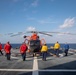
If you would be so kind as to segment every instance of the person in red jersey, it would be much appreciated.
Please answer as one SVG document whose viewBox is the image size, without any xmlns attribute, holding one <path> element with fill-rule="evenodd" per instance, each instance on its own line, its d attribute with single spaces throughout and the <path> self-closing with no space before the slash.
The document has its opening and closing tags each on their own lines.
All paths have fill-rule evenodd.
<svg viewBox="0 0 76 75">
<path fill-rule="evenodd" d="M 3 55 L 2 50 L 1 52 L 2 48 L 2 44 L 0 42 L 0 51 L 1 55 Z"/>
<path fill-rule="evenodd" d="M 11 50 L 11 46 L 9 42 L 8 42 L 4 45 L 4 49 L 6 54 L 7 60 L 10 60 Z"/>
<path fill-rule="evenodd" d="M 26 57 L 26 52 L 28 48 L 25 42 L 21 44 L 23 45 L 20 46 L 20 52 L 22 56 L 23 61 L 25 61 Z"/>
</svg>

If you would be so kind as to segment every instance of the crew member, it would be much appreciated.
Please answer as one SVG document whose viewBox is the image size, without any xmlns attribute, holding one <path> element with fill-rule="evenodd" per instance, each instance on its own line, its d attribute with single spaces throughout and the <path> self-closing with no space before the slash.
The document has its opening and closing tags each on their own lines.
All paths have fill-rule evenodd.
<svg viewBox="0 0 76 75">
<path fill-rule="evenodd" d="M 6 54 L 7 60 L 10 60 L 11 51 L 11 47 L 12 47 L 8 41 L 4 46 L 4 49 Z"/>
<path fill-rule="evenodd" d="M 58 42 L 59 41 L 57 41 L 54 46 L 55 54 L 58 58 L 59 57 L 59 53 L 60 45 Z"/>
<path fill-rule="evenodd" d="M 69 48 L 69 44 L 67 44 L 67 41 L 64 46 L 65 57 L 66 56 L 67 56 Z"/>
<path fill-rule="evenodd" d="M 23 61 L 25 61 L 26 57 L 26 52 L 28 47 L 27 47 L 26 43 L 23 43 L 20 47 L 20 52 L 22 56 Z"/>
<path fill-rule="evenodd" d="M 1 55 L 3 55 L 2 50 L 1 52 L 2 48 L 2 44 L 0 42 L 0 51 Z"/>
<path fill-rule="evenodd" d="M 37 40 L 38 38 L 37 33 L 34 32 L 31 37 L 31 40 Z"/>
<path fill-rule="evenodd" d="M 42 60 L 45 61 L 46 61 L 47 52 L 48 50 L 48 46 L 45 44 L 43 44 L 41 49 L 42 55 Z"/>
</svg>

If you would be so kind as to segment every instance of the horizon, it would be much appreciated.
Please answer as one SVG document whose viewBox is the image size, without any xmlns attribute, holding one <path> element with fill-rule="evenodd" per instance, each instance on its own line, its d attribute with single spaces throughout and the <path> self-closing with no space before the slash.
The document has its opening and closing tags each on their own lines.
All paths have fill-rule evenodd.
<svg viewBox="0 0 76 75">
<path fill-rule="evenodd" d="M 10 44 L 23 44 L 21 43 L 11 43 L 10 41 Z M 48 44 L 56 44 L 54 43 L 45 43 Z M 76 44 L 76 43 L 67 43 L 70 44 Z M 58 43 L 61 44 L 66 44 L 64 43 Z M 0 43 L 3 44 L 7 44 L 5 43 Z"/>
</svg>

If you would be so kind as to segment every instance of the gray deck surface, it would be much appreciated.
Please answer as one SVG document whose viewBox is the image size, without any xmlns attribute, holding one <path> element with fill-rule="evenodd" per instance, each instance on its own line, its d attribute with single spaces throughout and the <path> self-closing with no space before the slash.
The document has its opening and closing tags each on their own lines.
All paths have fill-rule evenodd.
<svg viewBox="0 0 76 75">
<path fill-rule="evenodd" d="M 14 53 L 18 53 L 20 51 L 18 50 L 13 50 L 11 56 L 11 60 L 10 61 L 6 60 L 6 59 L 5 55 L 1 56 L 3 55 L 0 55 L 0 75 L 76 75 L 76 56 L 75 52 L 73 52 L 69 51 L 69 53 L 67 57 L 61 56 L 61 55 L 65 55 L 64 54 L 63 52 L 60 52 L 60 57 L 55 57 L 50 54 L 48 54 L 47 59 L 47 61 L 42 61 L 42 56 L 37 57 L 35 58 L 28 54 L 27 55 L 26 61 L 22 61 L 22 58 L 20 54 L 17 54 L 17 56 L 14 55 Z M 38 60 L 36 62 L 37 64 L 34 63 L 34 60 Z M 53 50 L 49 51 L 52 53 L 53 53 Z M 38 66 L 38 68 L 35 67 Z M 37 66 L 34 66 L 35 65 Z"/>
</svg>

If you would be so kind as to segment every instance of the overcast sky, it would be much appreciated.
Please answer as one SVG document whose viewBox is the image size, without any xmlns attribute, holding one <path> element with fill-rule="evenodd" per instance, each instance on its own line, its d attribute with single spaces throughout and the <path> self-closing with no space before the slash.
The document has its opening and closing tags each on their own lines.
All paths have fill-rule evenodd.
<svg viewBox="0 0 76 75">
<path fill-rule="evenodd" d="M 20 43 L 24 41 L 23 35 L 12 37 L 8 36 L 10 35 L 4 35 L 9 33 L 26 32 L 28 30 L 36 30 L 41 31 L 58 32 L 63 32 L 72 33 L 76 34 L 76 0 L 0 0 L 0 42 L 5 43 L 5 42 L 10 41 L 12 43 Z M 56 34 L 52 34 L 53 36 L 51 37 L 38 34 L 40 35 L 40 39 L 43 38 L 45 38 L 46 42 L 49 43 L 56 43 L 54 42 L 59 41 L 61 43 L 66 43 L 64 42 L 72 43 L 76 43 L 76 35 L 68 35 Z M 27 34 L 25 35 L 29 35 L 31 34 Z"/>
</svg>

